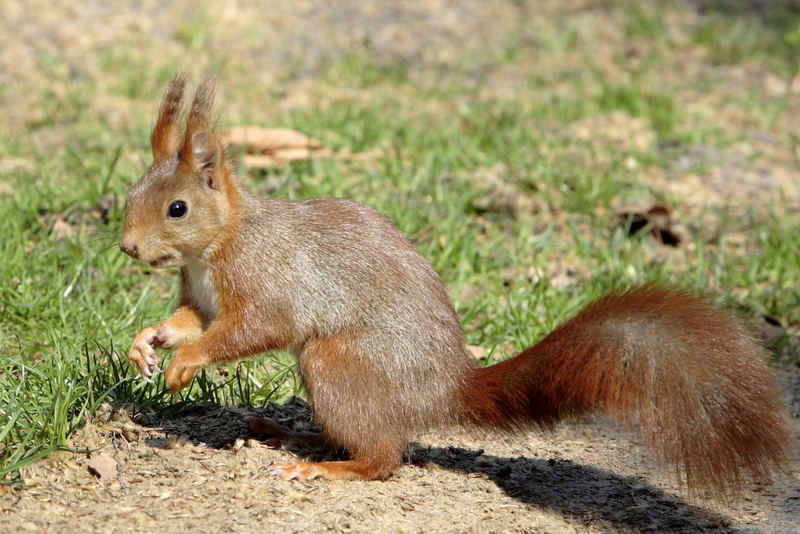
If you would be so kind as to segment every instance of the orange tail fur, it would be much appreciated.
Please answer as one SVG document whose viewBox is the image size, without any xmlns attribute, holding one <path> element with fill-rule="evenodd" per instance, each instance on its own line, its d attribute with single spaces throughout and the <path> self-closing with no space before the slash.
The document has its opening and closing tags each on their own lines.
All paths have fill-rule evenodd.
<svg viewBox="0 0 800 534">
<path fill-rule="evenodd" d="M 465 419 L 482 427 L 509 429 L 532 424 L 548 428 L 563 418 L 601 410 L 630 425 L 638 421 L 645 441 L 661 461 L 674 466 L 689 490 L 705 489 L 722 498 L 743 488 L 749 479 L 765 479 L 786 461 L 789 433 L 777 388 L 762 358 L 763 351 L 731 316 L 701 299 L 680 291 L 645 286 L 626 292 L 615 292 L 600 299 L 520 355 L 490 367 L 476 368 L 465 391 Z"/>
</svg>

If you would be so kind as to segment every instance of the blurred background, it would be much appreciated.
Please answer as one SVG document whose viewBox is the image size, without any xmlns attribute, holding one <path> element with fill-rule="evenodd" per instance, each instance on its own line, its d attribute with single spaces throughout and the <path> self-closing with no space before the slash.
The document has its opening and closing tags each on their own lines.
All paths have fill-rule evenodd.
<svg viewBox="0 0 800 534">
<path fill-rule="evenodd" d="M 659 2 L 655 1 L 481 2 L 258 2 L 254 1 L 214 2 L 49 2 L 5 0 L 0 7 L 0 107 L 5 168 L 16 146 L 35 146 L 40 155 L 94 137 L 96 143 L 115 142 L 123 148 L 122 161 L 142 153 L 154 107 L 167 81 L 179 70 L 197 76 L 208 69 L 219 75 L 224 125 L 292 123 L 292 113 L 309 114 L 318 109 L 392 106 L 416 127 L 435 114 L 443 123 L 465 114 L 464 105 L 514 101 L 521 115 L 536 107 L 539 113 L 528 125 L 530 150 L 542 148 L 554 137 L 603 147 L 671 155 L 667 165 L 639 169 L 642 179 L 659 180 L 663 172 L 678 173 L 677 192 L 701 193 L 682 172 L 709 163 L 725 177 L 706 171 L 703 179 L 725 189 L 734 180 L 742 196 L 787 185 L 795 168 L 796 107 L 791 100 L 800 89 L 793 83 L 800 55 L 797 1 Z M 313 134 L 337 149 L 375 149 L 397 132 L 373 133 L 375 116 L 364 115 L 344 125 L 315 125 Z"/>
</svg>

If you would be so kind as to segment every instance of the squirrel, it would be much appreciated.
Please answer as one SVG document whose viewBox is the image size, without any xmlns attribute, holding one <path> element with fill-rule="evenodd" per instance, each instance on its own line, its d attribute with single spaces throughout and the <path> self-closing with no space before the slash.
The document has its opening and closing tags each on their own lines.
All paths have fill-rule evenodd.
<svg viewBox="0 0 800 534">
<path fill-rule="evenodd" d="M 470 355 L 455 308 L 431 265 L 387 218 L 362 203 L 332 198 L 297 201 L 253 196 L 238 182 L 212 118 L 216 81 L 207 74 L 198 85 L 188 111 L 183 110 L 187 78 L 178 73 L 164 95 L 151 136 L 153 163 L 128 193 L 120 250 L 155 267 L 180 267 L 183 296 L 171 317 L 136 334 L 127 358 L 147 381 L 161 368 L 155 348 L 175 349 L 164 378 L 173 393 L 187 386 L 198 368 L 279 348 L 293 352 L 321 434 L 297 433 L 252 413 L 247 416 L 252 428 L 280 439 L 315 441 L 347 450 L 350 460 L 272 465 L 271 471 L 283 479 L 385 479 L 398 467 L 414 434 L 444 424 L 504 431 L 533 427 L 548 429 L 563 419 L 600 411 L 641 429 L 643 440 L 662 462 L 675 468 L 682 488 L 708 490 L 713 497 L 737 494 L 752 480 L 765 480 L 782 469 L 788 457 L 789 433 L 785 407 L 763 357 L 764 351 L 734 315 L 687 291 L 649 284 L 605 295 L 516 357 L 481 368 Z"/>
</svg>

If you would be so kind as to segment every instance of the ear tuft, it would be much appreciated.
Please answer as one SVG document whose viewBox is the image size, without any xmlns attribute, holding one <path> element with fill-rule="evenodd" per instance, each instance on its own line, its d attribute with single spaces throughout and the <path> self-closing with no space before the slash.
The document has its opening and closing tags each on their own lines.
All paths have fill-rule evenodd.
<svg viewBox="0 0 800 534">
<path fill-rule="evenodd" d="M 151 135 L 151 143 L 154 160 L 157 163 L 171 157 L 177 153 L 180 148 L 181 134 L 179 122 L 182 114 L 182 105 L 186 83 L 186 76 L 182 73 L 178 73 L 171 81 L 162 99 L 155 125 Z"/>
<path fill-rule="evenodd" d="M 190 140 L 196 131 L 212 129 L 212 123 L 211 116 L 213 112 L 214 97 L 216 93 L 215 84 L 216 81 L 214 76 L 210 74 L 206 74 L 199 83 L 194 96 L 187 121 L 187 125 L 186 140 Z"/>
<path fill-rule="evenodd" d="M 181 151 L 181 161 L 191 166 L 193 170 L 200 173 L 208 186 L 218 189 L 217 171 L 223 156 L 222 146 L 214 129 L 211 118 L 215 93 L 215 77 L 207 73 L 199 83 L 194 96 L 187 121 L 184 145 Z"/>
</svg>

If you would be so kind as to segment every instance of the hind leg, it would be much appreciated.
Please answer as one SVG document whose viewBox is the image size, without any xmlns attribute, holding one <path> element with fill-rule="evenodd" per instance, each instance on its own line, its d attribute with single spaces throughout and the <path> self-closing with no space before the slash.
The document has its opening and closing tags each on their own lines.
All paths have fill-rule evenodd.
<svg viewBox="0 0 800 534">
<path fill-rule="evenodd" d="M 402 457 L 402 443 L 395 443 L 386 443 L 381 447 L 368 453 L 360 453 L 356 451 L 348 461 L 302 462 L 287 464 L 276 464 L 269 467 L 272 473 L 284 480 L 305 480 L 319 477 L 330 479 L 363 480 L 386 479 L 396 467 L 400 465 Z M 252 412 L 245 415 L 252 430 L 257 433 L 269 435 L 281 444 L 288 442 L 300 443 L 308 447 L 331 446 L 331 441 L 322 434 L 307 432 L 296 432 Z"/>
<path fill-rule="evenodd" d="M 397 408 L 403 404 L 387 375 L 385 365 L 379 365 L 359 351 L 357 339 L 341 334 L 306 342 L 298 359 L 301 373 L 313 407 L 315 420 L 322 428 L 326 440 L 346 449 L 352 458 L 347 461 L 329 461 L 316 463 L 302 462 L 271 466 L 271 472 L 285 480 L 317 478 L 359 480 L 386 479 L 401 462 L 406 442 L 404 435 L 404 419 Z"/>
<path fill-rule="evenodd" d="M 332 480 L 338 479 L 351 480 L 379 480 L 386 479 L 396 467 L 400 465 L 402 457 L 402 447 L 399 443 L 394 445 L 387 445 L 385 449 L 373 451 L 369 454 L 363 454 L 355 453 L 352 460 L 342 461 L 310 462 L 299 462 L 288 464 L 274 464 L 269 468 L 272 473 L 284 480 L 306 480 L 319 477 Z"/>
</svg>

